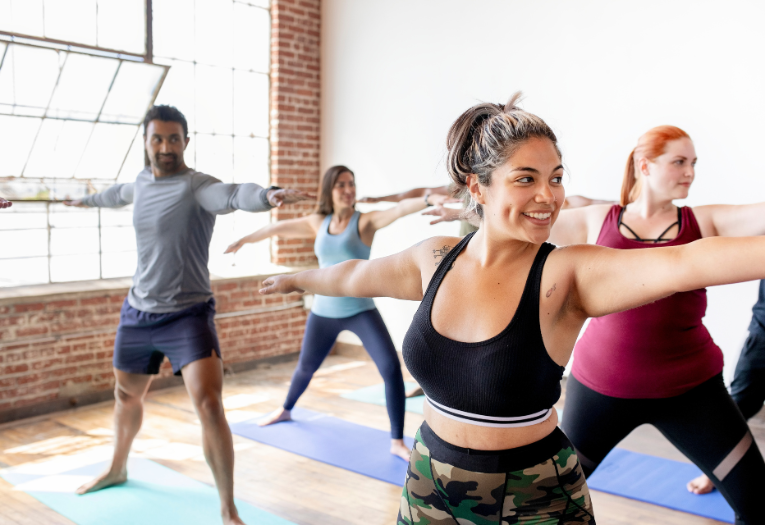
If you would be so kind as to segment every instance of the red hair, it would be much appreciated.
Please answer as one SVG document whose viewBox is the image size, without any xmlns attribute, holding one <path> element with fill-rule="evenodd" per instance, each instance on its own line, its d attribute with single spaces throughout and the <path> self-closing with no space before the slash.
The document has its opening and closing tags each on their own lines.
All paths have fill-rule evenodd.
<svg viewBox="0 0 765 525">
<path fill-rule="evenodd" d="M 663 125 L 651 129 L 640 137 L 637 145 L 630 154 L 626 166 L 621 192 L 620 202 L 623 207 L 635 201 L 640 193 L 643 179 L 636 179 L 636 161 L 645 158 L 652 161 L 666 152 L 666 143 L 683 138 L 690 138 L 688 134 L 677 126 Z"/>
</svg>

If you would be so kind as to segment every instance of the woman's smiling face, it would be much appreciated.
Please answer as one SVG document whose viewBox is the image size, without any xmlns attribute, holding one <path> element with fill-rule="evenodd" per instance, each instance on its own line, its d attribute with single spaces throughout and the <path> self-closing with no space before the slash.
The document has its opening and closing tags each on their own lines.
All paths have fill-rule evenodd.
<svg viewBox="0 0 765 525">
<path fill-rule="evenodd" d="M 475 176 L 471 176 L 469 185 L 474 199 L 483 205 L 484 224 L 496 232 L 505 232 L 509 238 L 540 244 L 547 240 L 565 198 L 565 192 L 562 181 L 564 171 L 558 151 L 552 141 L 546 138 L 533 137 L 522 143 L 505 163 L 495 169 L 491 176 L 490 186 L 480 186 L 475 180 Z"/>
</svg>

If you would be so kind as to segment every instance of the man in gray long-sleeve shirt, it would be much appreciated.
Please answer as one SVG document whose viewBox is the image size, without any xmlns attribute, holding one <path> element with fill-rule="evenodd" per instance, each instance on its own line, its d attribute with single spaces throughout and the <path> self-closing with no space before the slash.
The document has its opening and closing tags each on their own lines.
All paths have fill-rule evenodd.
<svg viewBox="0 0 765 525">
<path fill-rule="evenodd" d="M 231 433 L 224 414 L 222 402 L 223 366 L 214 322 L 215 306 L 208 271 L 209 247 L 216 215 L 241 210 L 256 212 L 315 197 L 301 192 L 273 187 L 265 189 L 255 184 L 224 184 L 214 177 L 192 170 L 185 165 L 183 154 L 189 140 L 186 119 L 172 106 L 153 106 L 144 121 L 146 151 L 150 162 L 133 183 L 116 185 L 102 192 L 67 204 L 88 207 L 117 207 L 134 204 L 133 221 L 136 234 L 138 260 L 132 286 L 122 308 L 114 350 L 115 396 L 115 450 L 111 466 L 106 473 L 77 489 L 82 494 L 125 482 L 127 478 L 127 458 L 133 440 L 141 426 L 144 398 L 153 374 L 157 374 L 164 357 L 168 357 L 176 374 L 182 375 L 202 425 L 204 454 L 212 470 L 221 501 L 222 518 L 226 525 L 242 524 L 234 503 L 233 486 L 234 451 Z"/>
</svg>

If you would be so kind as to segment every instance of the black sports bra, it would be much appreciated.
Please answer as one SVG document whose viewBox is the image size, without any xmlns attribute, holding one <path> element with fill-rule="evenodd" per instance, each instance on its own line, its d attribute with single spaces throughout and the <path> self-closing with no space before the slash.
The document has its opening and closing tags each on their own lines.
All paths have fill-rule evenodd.
<svg viewBox="0 0 765 525">
<path fill-rule="evenodd" d="M 548 243 L 541 245 L 532 265 L 516 312 L 509 324 L 501 333 L 485 341 L 470 343 L 454 341 L 439 334 L 432 325 L 431 314 L 434 297 L 443 279 L 455 260 L 475 234 L 471 233 L 459 242 L 456 247 L 443 258 L 429 285 L 404 339 L 403 355 L 407 368 L 421 386 L 432 409 L 449 418 L 475 425 L 502 428 L 534 425 L 549 418 L 554 404 L 560 398 L 561 390 L 560 383 L 564 368 L 553 361 L 543 343 L 539 319 L 539 297 L 542 272 L 546 259 L 555 246 Z M 481 311 L 465 311 L 464 315 L 479 316 Z"/>
</svg>

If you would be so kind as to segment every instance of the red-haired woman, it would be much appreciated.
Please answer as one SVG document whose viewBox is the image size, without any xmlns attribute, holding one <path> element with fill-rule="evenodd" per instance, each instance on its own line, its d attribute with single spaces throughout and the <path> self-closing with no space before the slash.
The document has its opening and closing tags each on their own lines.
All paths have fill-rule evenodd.
<svg viewBox="0 0 765 525">
<path fill-rule="evenodd" d="M 386 403 L 391 424 L 391 453 L 408 461 L 410 452 L 403 441 L 405 399 L 404 384 L 398 355 L 383 320 L 372 299 L 351 297 L 343 298 L 316 295 L 307 322 L 298 364 L 292 378 L 288 394 L 283 406 L 260 423 L 264 425 L 290 420 L 292 409 L 307 387 L 314 374 L 329 353 L 339 333 L 344 330 L 354 332 L 360 339 L 381 373 L 385 384 Z M 384 210 L 361 213 L 355 210 L 356 198 L 355 176 L 349 168 L 340 165 L 329 168 L 323 176 L 318 206 L 315 213 L 299 218 L 272 223 L 239 240 L 227 248 L 226 253 L 235 253 L 245 244 L 257 242 L 274 236 L 303 238 L 312 237 L 316 238 L 314 248 L 321 268 L 328 267 L 350 259 L 368 259 L 375 233 L 400 218 L 444 201 L 449 197 L 442 195 L 426 195 L 422 198 L 403 199 L 394 207 Z"/>
<path fill-rule="evenodd" d="M 613 448 L 635 428 L 648 422 L 660 430 L 677 448 L 708 475 L 739 516 L 751 516 L 759 506 L 757 485 L 765 476 L 765 463 L 742 415 L 722 382 L 723 355 L 702 323 L 707 304 L 706 289 L 678 293 L 642 307 L 593 319 L 576 345 L 573 368 L 567 384 L 566 403 L 562 425 L 577 451 L 586 476 L 590 474 Z M 644 249 L 687 244 L 702 238 L 765 235 L 764 204 L 678 207 L 672 201 L 686 198 L 695 176 L 696 153 L 689 135 L 675 126 L 658 126 L 643 135 L 628 159 L 619 205 L 594 206 L 564 211 L 552 231 L 550 241 L 560 245 L 587 243 L 619 249 Z M 690 491 L 700 493 L 705 490 L 703 476 L 687 484 Z"/>
</svg>

